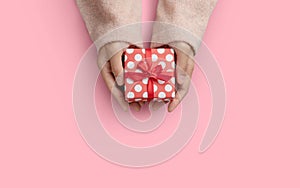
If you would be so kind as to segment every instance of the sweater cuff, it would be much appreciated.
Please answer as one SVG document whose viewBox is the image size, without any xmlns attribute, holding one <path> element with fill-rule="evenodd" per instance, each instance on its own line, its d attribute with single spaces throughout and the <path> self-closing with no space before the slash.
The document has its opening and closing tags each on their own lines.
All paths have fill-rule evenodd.
<svg viewBox="0 0 300 188">
<path fill-rule="evenodd" d="M 140 23 L 134 23 L 136 24 L 132 24 L 124 25 L 120 27 L 110 31 L 106 33 L 106 34 L 94 41 L 94 43 L 96 47 L 98 52 L 103 46 L 109 43 L 118 41 L 123 42 L 129 43 L 138 46 L 142 46 L 143 42 L 142 35 L 142 27 L 141 29 L 142 24 Z"/>
<path fill-rule="evenodd" d="M 143 46 L 142 34 L 141 30 L 141 26 L 140 22 L 135 24 L 129 24 L 113 30 L 109 32 L 102 37 L 96 40 L 95 41 L 94 43 L 97 49 L 98 55 L 98 65 L 100 69 L 101 69 L 104 64 L 115 54 L 131 45 L 134 45 L 140 48 L 144 47 Z"/>
<path fill-rule="evenodd" d="M 172 47 L 176 47 L 176 42 L 184 42 L 190 45 L 192 49 L 193 53 L 195 56 L 200 47 L 201 43 L 201 39 L 185 29 L 169 23 L 159 22 L 155 22 L 153 26 L 153 31 L 151 43 L 151 47 L 154 48 L 167 44 Z"/>
</svg>

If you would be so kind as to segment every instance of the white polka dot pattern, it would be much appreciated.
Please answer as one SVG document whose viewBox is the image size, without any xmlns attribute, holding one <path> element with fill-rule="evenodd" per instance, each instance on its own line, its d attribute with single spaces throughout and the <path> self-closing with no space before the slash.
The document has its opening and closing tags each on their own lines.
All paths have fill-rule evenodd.
<svg viewBox="0 0 300 188">
<path fill-rule="evenodd" d="M 143 84 L 148 84 L 148 80 L 150 79 L 147 78 L 145 78 L 142 80 Z"/>
<path fill-rule="evenodd" d="M 146 49 L 136 49 L 130 48 L 125 50 L 124 55 L 124 60 L 125 84 L 124 88 L 125 92 L 125 98 L 128 102 L 141 101 L 148 101 L 149 96 L 147 90 L 148 90 L 149 78 L 144 78 L 141 80 L 134 80 L 125 75 L 128 73 L 140 73 L 144 72 L 137 67 L 138 63 L 145 61 L 146 55 Z M 160 64 L 163 72 L 171 73 L 173 76 L 170 80 L 166 81 L 158 79 L 152 79 L 153 83 L 154 98 L 151 100 L 162 101 L 168 101 L 175 97 L 175 67 L 176 65 L 174 61 L 174 51 L 169 48 L 160 48 L 156 49 L 151 49 L 150 61 L 152 62 L 152 68 Z"/>
<path fill-rule="evenodd" d="M 172 77 L 170 80 L 172 84 L 175 84 L 175 77 Z"/>
<path fill-rule="evenodd" d="M 161 99 L 166 97 L 166 93 L 164 92 L 159 92 L 158 97 L 161 98 Z"/>
<path fill-rule="evenodd" d="M 162 80 L 157 80 L 159 84 L 164 84 L 166 82 Z"/>
<path fill-rule="evenodd" d="M 165 85 L 165 91 L 169 92 L 172 91 L 172 86 L 170 84 L 166 84 L 168 85 Z"/>
<path fill-rule="evenodd" d="M 170 62 L 171 61 L 173 60 L 173 55 L 169 54 L 167 55 L 166 56 L 166 60 Z"/>
<path fill-rule="evenodd" d="M 138 84 L 136 86 L 135 84 L 134 90 L 137 92 L 141 92 L 142 90 L 142 86 Z"/>
<path fill-rule="evenodd" d="M 135 57 L 135 61 L 139 61 L 138 62 L 142 60 L 142 55 L 140 54 L 136 54 Z"/>
<path fill-rule="evenodd" d="M 134 52 L 134 49 L 126 49 L 126 53 L 131 54 Z"/>
<path fill-rule="evenodd" d="M 132 69 L 134 68 L 135 64 L 134 62 L 130 61 L 127 63 L 127 68 Z"/>
<path fill-rule="evenodd" d="M 171 96 L 173 97 L 171 98 L 175 98 L 175 91 L 173 91 Z"/>
<path fill-rule="evenodd" d="M 126 78 L 126 82 L 129 84 L 133 84 L 134 82 L 132 79 L 128 78 Z"/>
<path fill-rule="evenodd" d="M 135 96 L 133 92 L 128 92 L 127 96 L 129 99 L 133 99 Z"/>
<path fill-rule="evenodd" d="M 161 60 L 158 64 L 162 66 L 163 69 L 167 68 L 166 67 L 166 63 L 162 61 Z"/>
<path fill-rule="evenodd" d="M 172 68 L 175 69 L 175 63 L 174 60 L 171 64 Z"/>
<path fill-rule="evenodd" d="M 142 70 L 138 69 L 136 69 L 135 72 L 140 73 L 142 73 Z"/>
<path fill-rule="evenodd" d="M 155 92 L 156 92 L 158 88 L 159 87 L 155 84 L 153 85 L 154 91 Z"/>
<path fill-rule="evenodd" d="M 158 56 L 156 54 L 152 54 L 152 61 L 155 62 L 158 60 Z"/>
<path fill-rule="evenodd" d="M 157 51 L 159 54 L 163 54 L 165 51 L 165 49 L 164 48 L 161 48 L 157 49 Z"/>
</svg>

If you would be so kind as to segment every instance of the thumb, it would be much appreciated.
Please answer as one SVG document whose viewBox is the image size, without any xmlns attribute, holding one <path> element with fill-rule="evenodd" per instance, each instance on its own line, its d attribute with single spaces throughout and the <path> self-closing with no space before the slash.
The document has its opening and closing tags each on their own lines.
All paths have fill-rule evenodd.
<svg viewBox="0 0 300 188">
<path fill-rule="evenodd" d="M 113 74 L 118 85 L 120 86 L 124 84 L 124 79 L 123 70 L 122 59 L 121 57 L 123 52 L 121 51 L 118 52 L 118 53 L 113 56 L 110 60 L 111 68 Z"/>
</svg>

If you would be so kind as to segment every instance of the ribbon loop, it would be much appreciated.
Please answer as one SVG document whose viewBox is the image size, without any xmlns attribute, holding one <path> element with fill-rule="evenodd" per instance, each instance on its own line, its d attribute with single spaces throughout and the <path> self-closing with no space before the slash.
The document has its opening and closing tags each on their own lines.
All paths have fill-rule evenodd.
<svg viewBox="0 0 300 188">
<path fill-rule="evenodd" d="M 146 64 L 143 62 L 139 62 L 137 66 L 137 68 L 141 71 L 139 72 L 126 72 L 125 75 L 135 81 L 140 81 L 144 79 L 145 78 L 151 77 L 161 80 L 165 81 L 169 81 L 173 76 L 173 72 L 167 72 L 163 71 L 163 69 L 161 65 L 158 65 L 150 67 Z"/>
</svg>

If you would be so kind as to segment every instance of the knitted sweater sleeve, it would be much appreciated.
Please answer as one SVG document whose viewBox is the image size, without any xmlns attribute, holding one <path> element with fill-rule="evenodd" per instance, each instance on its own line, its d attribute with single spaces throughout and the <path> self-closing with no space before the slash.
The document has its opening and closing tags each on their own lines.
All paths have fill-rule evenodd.
<svg viewBox="0 0 300 188">
<path fill-rule="evenodd" d="M 156 22 L 153 27 L 152 42 L 153 40 L 152 47 L 156 47 L 160 44 L 158 43 L 167 44 L 178 41 L 182 41 L 188 43 L 192 48 L 195 55 L 198 50 L 200 46 L 203 35 L 205 31 L 211 14 L 218 0 L 159 0 L 157 10 L 156 18 Z"/>
<path fill-rule="evenodd" d="M 106 61 L 120 49 L 126 47 L 130 44 L 138 43 L 138 42 L 142 43 L 142 37 L 140 24 L 134 24 L 141 21 L 142 13 L 142 1 L 138 0 L 76 0 L 77 5 L 84 21 L 90 37 L 94 43 L 97 48 L 101 63 L 103 63 Z M 108 49 L 103 48 L 109 43 L 116 43 Z"/>
</svg>

